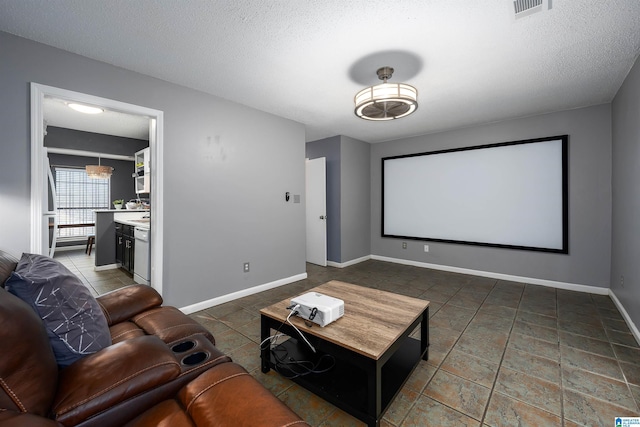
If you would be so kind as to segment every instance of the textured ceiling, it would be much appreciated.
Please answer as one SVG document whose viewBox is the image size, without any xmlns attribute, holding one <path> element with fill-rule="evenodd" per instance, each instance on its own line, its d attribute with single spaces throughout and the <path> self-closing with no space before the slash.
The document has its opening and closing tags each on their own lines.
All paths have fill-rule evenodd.
<svg viewBox="0 0 640 427">
<path fill-rule="evenodd" d="M 0 0 L 0 30 L 225 98 L 306 124 L 308 141 L 341 134 L 372 143 L 511 118 L 610 102 L 619 88 L 640 51 L 640 0 L 554 0 L 551 9 L 514 21 L 511 0 L 404 0 L 393 2 L 374 0 L 227 0 L 137 0 Z M 393 122 L 366 122 L 353 115 L 353 95 L 364 86 L 377 83 L 376 68 L 387 65 L 397 69 L 391 81 L 405 81 L 419 89 L 419 110 L 413 115 Z"/>
</svg>

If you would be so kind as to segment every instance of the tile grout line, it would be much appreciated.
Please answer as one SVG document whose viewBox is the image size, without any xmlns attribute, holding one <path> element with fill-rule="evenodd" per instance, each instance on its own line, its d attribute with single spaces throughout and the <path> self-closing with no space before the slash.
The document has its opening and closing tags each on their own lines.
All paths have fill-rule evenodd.
<svg viewBox="0 0 640 427">
<path fill-rule="evenodd" d="M 432 398 L 423 394 L 424 390 L 429 386 L 433 379 L 440 370 L 442 365 L 462 336 L 471 322 L 475 317 L 480 308 L 488 296 L 490 292 L 489 292 L 465 327 L 449 350 L 443 357 L 441 361 L 438 365 L 430 365 L 435 366 L 436 370 L 435 372 L 427 382 L 423 388 L 418 393 L 419 396 L 423 395 L 430 399 Z M 418 399 L 411 404 L 411 405 L 398 425 L 401 426 L 414 408 Z M 438 311 L 443 307 L 456 295 L 465 287 L 463 286 L 450 296 L 448 298 L 441 306 Z M 437 402 L 454 411 L 462 414 L 467 416 L 469 416 L 442 402 L 437 401 Z M 423 294 L 433 287 L 437 285 L 433 285 L 433 286 L 425 290 Z M 497 282 L 497 279 L 492 288 L 492 290 Z"/>
<path fill-rule="evenodd" d="M 555 290 L 556 304 L 556 319 L 557 341 L 559 361 L 558 362 L 558 366 L 560 373 L 560 386 L 561 394 L 560 398 L 561 420 L 561 425 L 564 427 L 566 423 L 565 414 L 565 410 L 564 406 L 565 400 L 564 372 L 563 365 L 563 358 L 560 340 L 560 302 L 558 296 L 557 289 Z"/>
<path fill-rule="evenodd" d="M 603 316 L 598 310 L 598 317 L 603 328 L 611 349 L 615 357 L 616 363 L 621 373 L 630 395 L 636 406 L 635 410 L 637 411 L 640 407 L 638 400 L 633 391 L 625 373 L 624 369 L 622 369 L 621 361 L 616 351 L 608 331 L 608 329 L 603 321 Z M 590 297 L 596 308 L 597 312 L 598 305 L 590 293 Z M 618 344 L 624 346 L 624 344 Z"/>
<path fill-rule="evenodd" d="M 432 376 L 420 393 L 422 395 L 425 389 L 426 389 L 442 366 L 444 362 L 453 350 L 470 325 L 476 317 L 492 291 L 494 290 L 499 280 L 496 279 L 491 288 L 479 305 L 472 317 L 461 332 L 459 337 L 455 341 L 451 348 L 444 356 L 442 360 L 436 369 L 436 373 Z M 456 412 L 460 413 L 473 419 L 476 419 L 448 405 L 443 402 L 437 401 L 444 406 Z M 480 420 L 480 425 L 482 425 L 485 413 L 488 407 L 491 394 L 491 390 Z M 449 374 L 476 384 L 475 382 L 446 371 Z M 452 295 L 443 306 L 463 289 L 462 287 L 457 292 Z M 483 359 L 473 355 L 470 356 L 483 360 Z M 414 403 L 409 411 L 409 413 L 415 404 L 415 401 Z M 424 395 L 427 397 L 431 399 L 431 397 Z M 481 384 L 477 384 L 483 387 Z"/>
<path fill-rule="evenodd" d="M 620 364 L 621 362 L 614 348 L 614 343 L 610 339 L 607 333 L 607 329 L 602 321 L 603 317 L 598 311 L 598 319 L 605 332 L 609 346 L 613 352 L 614 356 L 613 358 L 606 356 L 587 350 L 569 345 L 564 347 L 570 348 L 580 352 L 583 352 L 588 354 L 615 360 L 618 367 L 623 377 L 623 381 L 621 381 L 616 378 L 578 366 L 572 369 L 585 372 L 594 376 L 601 377 L 620 382 L 624 382 L 631 396 L 632 400 L 636 406 L 635 410 L 637 413 L 638 407 L 638 403 L 631 389 L 631 384 L 627 381 L 626 376 Z M 629 408 L 594 395 L 588 393 L 584 393 L 580 390 L 564 387 L 564 376 L 562 366 L 561 367 L 561 373 L 563 396 L 563 411 L 564 409 L 564 401 L 565 391 L 570 391 L 579 395 L 588 397 L 597 401 L 623 409 L 629 410 Z M 577 336 L 604 342 L 603 340 L 576 333 Z M 593 294 L 590 294 L 590 299 L 597 309 L 598 305 L 593 299 Z M 559 343 L 560 350 L 562 349 L 563 345 Z M 561 318 L 558 315 L 558 324 Z M 563 360 L 562 356 L 560 351 L 561 361 Z"/>
<path fill-rule="evenodd" d="M 500 371 L 509 343 L 514 326 L 517 318 L 518 310 L 522 301 L 525 289 L 526 289 L 526 283 L 519 298 L 519 299 L 511 326 L 509 331 L 508 338 L 501 356 L 496 373 L 496 374 L 489 392 L 489 397 L 483 413 L 482 417 L 480 421 L 480 426 L 484 425 L 488 410 L 495 391 L 495 388 Z"/>
<path fill-rule="evenodd" d="M 570 388 L 565 388 L 563 369 L 564 361 L 561 352 L 562 347 L 560 333 L 560 309 L 566 305 L 558 296 L 559 290 L 554 290 L 556 297 L 555 305 L 557 310 L 555 323 L 558 333 L 556 343 L 558 350 L 558 365 L 560 369 L 560 385 L 562 392 L 561 400 L 560 404 L 561 408 L 561 426 L 567 426 L 570 420 L 565 419 L 565 393 L 568 391 L 575 392 L 580 395 L 584 394 L 592 399 L 618 407 L 619 405 L 587 393 L 577 392 Z M 501 356 L 493 383 L 489 393 L 489 399 L 485 406 L 481 420 L 481 424 L 485 422 L 492 396 L 496 393 L 497 380 L 499 372 L 505 359 L 507 349 L 509 348 L 509 344 L 514 337 L 515 324 L 522 304 L 525 300 L 526 288 L 529 284 L 525 283 L 519 299 L 518 305 L 508 334 L 507 342 Z M 610 337 L 611 335 L 604 322 L 604 318 L 617 319 L 613 316 L 603 315 L 598 312 L 598 317 L 600 325 L 604 327 L 607 345 L 612 351 L 618 367 L 621 371 L 623 380 L 627 386 L 627 391 L 631 393 L 631 398 L 633 403 L 638 406 L 638 398 L 631 389 L 632 385 L 628 380 L 626 375 L 622 368 L 621 364 L 625 361 L 618 357 L 618 352 L 615 352 L 614 345 L 618 345 L 625 348 L 633 348 L 634 346 L 623 343 L 617 344 Z M 442 366 L 460 340 L 463 334 L 467 331 L 470 324 L 475 319 L 486 302 L 488 297 L 495 288 L 496 282 L 475 311 L 472 317 L 448 351 L 444 354 L 441 362 L 437 365 L 429 365 L 436 370 L 419 392 L 418 396 L 424 395 L 423 393 L 428 386 L 432 383 L 433 377 L 440 371 Z M 76 268 L 83 278 L 82 269 L 86 270 L 87 266 L 79 267 L 74 260 L 84 262 L 84 258 L 77 257 L 71 258 L 65 255 L 63 258 Z M 405 422 L 418 405 L 417 400 L 412 403 L 410 407 L 403 417 L 398 426 Z M 466 289 L 473 289 L 465 285 L 460 288 L 452 295 L 446 298 L 446 301 L 442 304 L 438 310 L 447 304 L 457 295 L 462 291 Z M 588 350 L 584 350 L 579 347 L 568 346 L 566 347 L 590 354 L 601 355 Z M 601 305 L 596 303 L 594 295 L 590 295 L 590 302 L 598 308 Z M 252 339 L 237 329 L 229 327 L 251 341 Z M 575 334 L 579 338 L 583 337 L 596 340 L 601 340 L 597 338 L 593 338 L 587 335 Z M 438 402 L 447 408 L 459 413 L 465 413 Z M 322 419 L 322 423 L 326 423 L 328 419 L 334 411 Z M 436 283 L 423 291 L 421 295 L 425 293 L 434 286 L 440 283 Z M 608 308 L 604 301 L 602 301 L 602 308 Z M 530 402 L 521 400 L 520 401 L 528 405 L 532 405 Z M 241 309 L 248 311 L 248 307 L 240 306 Z M 349 280 L 341 277 L 339 280 L 347 281 Z M 259 372 L 259 367 L 253 370 Z M 288 390 L 294 384 L 289 384 Z M 90 281 L 87 279 L 88 284 L 92 286 Z M 572 332 L 564 331 L 572 335 Z M 389 424 L 396 426 L 393 422 Z M 612 328 L 615 332 L 617 329 Z M 494 358 L 492 361 L 497 362 Z M 588 372 L 592 371 L 584 369 Z M 547 409 L 545 412 L 549 412 Z M 438 312 L 436 311 L 434 315 Z M 330 280 L 331 278 L 326 279 Z"/>
</svg>

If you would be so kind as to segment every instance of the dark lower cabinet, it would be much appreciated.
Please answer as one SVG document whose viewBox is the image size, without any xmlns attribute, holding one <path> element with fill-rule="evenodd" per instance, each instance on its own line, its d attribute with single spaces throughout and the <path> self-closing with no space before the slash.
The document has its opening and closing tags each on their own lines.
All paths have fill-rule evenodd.
<svg viewBox="0 0 640 427">
<path fill-rule="evenodd" d="M 116 222 L 115 227 L 116 240 L 115 247 L 116 254 L 115 257 L 117 263 L 122 264 L 123 262 L 123 238 L 122 229 L 123 225 Z"/>
<path fill-rule="evenodd" d="M 124 269 L 133 274 L 134 268 L 134 248 L 135 244 L 134 233 L 134 227 L 129 225 L 116 223 L 115 230 L 116 228 L 116 262 L 120 263 Z"/>
</svg>

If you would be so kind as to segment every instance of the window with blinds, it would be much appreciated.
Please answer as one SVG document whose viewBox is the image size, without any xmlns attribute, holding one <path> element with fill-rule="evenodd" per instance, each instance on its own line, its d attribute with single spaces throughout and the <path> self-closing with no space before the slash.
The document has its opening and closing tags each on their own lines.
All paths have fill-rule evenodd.
<svg viewBox="0 0 640 427">
<path fill-rule="evenodd" d="M 56 167 L 55 172 L 56 189 L 57 193 L 58 233 L 58 238 L 84 238 L 89 234 L 95 233 L 94 220 L 94 209 L 108 209 L 110 205 L 110 179 L 89 179 L 84 169 Z"/>
</svg>

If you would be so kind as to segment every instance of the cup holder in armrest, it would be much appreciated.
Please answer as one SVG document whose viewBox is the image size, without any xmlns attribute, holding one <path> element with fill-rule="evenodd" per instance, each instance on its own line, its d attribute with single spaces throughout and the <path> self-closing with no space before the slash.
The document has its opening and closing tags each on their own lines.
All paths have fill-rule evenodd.
<svg viewBox="0 0 640 427">
<path fill-rule="evenodd" d="M 182 353 L 189 350 L 193 348 L 196 344 L 194 341 L 186 341 L 179 343 L 172 346 L 171 349 L 174 353 Z"/>
<path fill-rule="evenodd" d="M 209 354 L 205 352 L 198 352 L 191 354 L 183 358 L 181 362 L 183 365 L 192 366 L 196 365 L 200 363 L 201 363 L 209 358 Z"/>
</svg>

